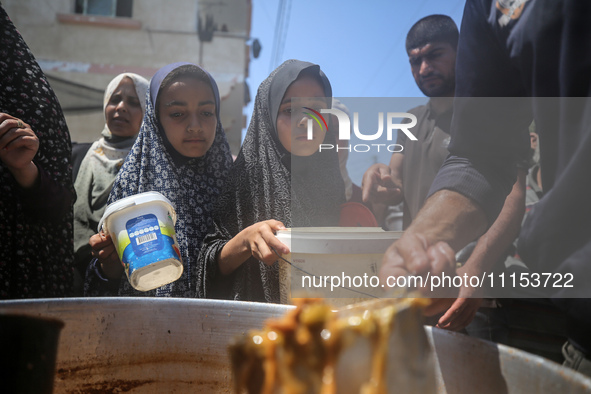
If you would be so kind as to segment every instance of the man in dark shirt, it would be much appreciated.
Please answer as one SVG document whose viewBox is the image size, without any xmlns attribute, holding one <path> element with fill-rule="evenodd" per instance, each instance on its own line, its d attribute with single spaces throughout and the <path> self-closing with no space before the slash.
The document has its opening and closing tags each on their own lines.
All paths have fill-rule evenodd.
<svg viewBox="0 0 591 394">
<path fill-rule="evenodd" d="M 384 279 L 410 273 L 435 275 L 455 272 L 454 251 L 484 232 L 497 216 L 515 180 L 518 158 L 529 147 L 528 136 L 520 132 L 534 118 L 540 139 L 542 176 L 545 195 L 532 209 L 520 235 L 519 254 L 527 265 L 539 274 L 559 275 L 562 279 L 542 286 L 568 314 L 568 342 L 564 349 L 566 364 L 591 375 L 591 301 L 591 286 L 586 282 L 591 276 L 591 189 L 588 172 L 591 167 L 591 48 L 591 2 L 572 0 L 469 0 L 465 7 L 458 50 L 456 92 L 450 154 L 436 177 L 426 204 L 399 242 L 392 245 L 385 255 L 380 275 Z"/>
<path fill-rule="evenodd" d="M 426 199 L 431 183 L 448 154 L 449 134 L 451 123 L 455 81 L 455 62 L 459 32 L 453 20 L 446 15 L 430 15 L 416 22 L 408 32 L 406 42 L 406 48 L 413 77 L 418 87 L 429 99 L 428 103 L 409 110 L 417 119 L 417 124 L 411 131 L 418 141 L 408 141 L 405 133 L 398 133 L 397 144 L 402 145 L 405 150 L 392 154 L 389 166 L 379 163 L 373 165 L 365 172 L 363 180 L 363 200 L 373 204 L 377 215 L 381 217 L 378 204 L 383 201 L 391 206 L 403 202 L 403 228 L 407 227 L 416 215 Z M 389 193 L 380 193 L 385 187 Z"/>
<path fill-rule="evenodd" d="M 455 84 L 455 69 L 458 28 L 450 17 L 443 15 L 430 15 L 416 22 L 407 34 L 406 47 L 412 74 L 418 87 L 430 99 L 427 104 L 410 110 L 417 118 L 417 125 L 411 129 L 418 141 L 407 141 L 404 133 L 398 133 L 398 143 L 405 148 L 402 152 L 393 154 L 389 166 L 379 163 L 369 168 L 363 176 L 363 199 L 373 203 L 385 201 L 393 206 L 403 200 L 404 212 L 404 228 L 408 227 L 426 200 L 429 189 L 438 171 L 448 154 L 449 135 Z M 507 204 L 503 216 L 497 225 L 497 236 L 487 238 L 487 243 L 480 243 L 461 269 L 462 273 L 480 276 L 484 271 L 491 270 L 517 235 L 524 208 L 525 182 L 525 171 L 523 171 Z M 436 307 L 427 310 L 427 314 L 444 314 L 435 318 L 435 323 L 440 327 L 455 330 L 463 329 L 471 322 L 482 301 L 478 289 L 467 287 L 461 290 L 457 299 L 449 298 Z M 508 214 L 515 211 L 516 215 Z"/>
</svg>

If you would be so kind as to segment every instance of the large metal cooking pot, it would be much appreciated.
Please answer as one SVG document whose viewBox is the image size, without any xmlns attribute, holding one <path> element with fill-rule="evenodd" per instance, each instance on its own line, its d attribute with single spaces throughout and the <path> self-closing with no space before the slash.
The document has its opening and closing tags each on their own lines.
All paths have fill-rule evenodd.
<svg viewBox="0 0 591 394">
<path fill-rule="evenodd" d="M 231 338 L 252 328 L 261 328 L 265 319 L 282 315 L 290 306 L 242 302 L 182 299 L 130 298 L 63 299 L 0 302 L 0 312 L 16 312 L 58 318 L 66 322 L 60 337 L 55 380 L 55 393 L 118 392 L 141 393 L 232 393 L 232 383 L 226 346 Z M 439 393 L 591 393 L 591 379 L 565 368 L 551 361 L 518 350 L 434 328 L 426 327 L 426 331 L 435 352 Z"/>
</svg>

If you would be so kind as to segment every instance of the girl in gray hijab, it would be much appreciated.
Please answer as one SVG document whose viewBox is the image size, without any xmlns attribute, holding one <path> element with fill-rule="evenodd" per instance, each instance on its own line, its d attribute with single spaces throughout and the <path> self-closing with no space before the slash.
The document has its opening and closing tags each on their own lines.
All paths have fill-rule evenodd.
<svg viewBox="0 0 591 394">
<path fill-rule="evenodd" d="M 288 227 L 336 226 L 339 220 L 340 206 L 345 200 L 344 187 L 336 151 L 318 149 L 320 143 L 334 143 L 334 137 L 314 122 L 314 139 L 306 139 L 308 117 L 301 112 L 302 108 L 314 109 L 331 108 L 332 90 L 329 81 L 318 65 L 296 60 L 288 60 L 276 69 L 259 87 L 252 118 L 243 145 L 232 169 L 217 206 L 214 218 L 215 231 L 205 238 L 198 264 L 198 296 L 202 297 L 252 301 L 279 302 L 279 272 L 276 252 L 285 254 L 290 251 L 273 236 L 277 230 Z"/>
</svg>

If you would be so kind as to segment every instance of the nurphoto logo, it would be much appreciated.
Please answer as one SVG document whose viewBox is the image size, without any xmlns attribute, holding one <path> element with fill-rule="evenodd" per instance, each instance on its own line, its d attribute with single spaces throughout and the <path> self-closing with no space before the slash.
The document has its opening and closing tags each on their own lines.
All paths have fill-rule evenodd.
<svg viewBox="0 0 591 394">
<path fill-rule="evenodd" d="M 353 112 L 353 133 L 359 140 L 366 141 L 378 141 L 383 138 L 384 130 L 385 130 L 387 142 L 391 142 L 394 138 L 394 130 L 399 130 L 406 134 L 407 138 L 412 141 L 417 141 L 417 138 L 409 130 L 417 124 L 417 120 L 416 116 L 410 113 L 402 112 L 387 112 L 385 117 L 383 112 L 378 112 L 378 130 L 373 133 L 365 133 L 360 130 L 359 125 L 359 116 L 358 112 Z M 348 114 L 336 108 L 328 109 L 320 109 L 320 112 L 308 107 L 302 107 L 311 112 L 303 112 L 310 117 L 307 123 L 307 136 L 308 140 L 313 140 L 313 122 L 315 121 L 321 128 L 325 127 L 328 131 L 327 123 L 322 114 L 328 114 L 333 115 L 337 118 L 338 124 L 338 140 L 351 140 L 351 122 Z M 390 152 L 401 152 L 404 146 L 397 144 L 371 143 L 373 144 L 356 144 L 345 147 L 332 144 L 319 144 L 319 151 L 335 149 L 359 152 L 367 152 L 373 149 L 380 151 L 381 148 L 385 148 Z"/>
</svg>

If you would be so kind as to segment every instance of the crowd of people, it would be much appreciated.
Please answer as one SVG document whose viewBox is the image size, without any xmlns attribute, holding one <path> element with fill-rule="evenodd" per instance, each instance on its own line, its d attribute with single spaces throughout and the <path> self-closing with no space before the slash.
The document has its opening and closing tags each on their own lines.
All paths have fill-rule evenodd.
<svg viewBox="0 0 591 394">
<path fill-rule="evenodd" d="M 402 203 L 404 235 L 385 252 L 379 277 L 437 274 L 477 276 L 518 266 L 530 272 L 572 273 L 574 288 L 555 288 L 545 294 L 567 322 L 564 364 L 591 376 L 591 298 L 584 280 L 589 277 L 591 250 L 591 214 L 586 203 L 591 194 L 585 172 L 590 162 L 589 96 L 591 92 L 591 57 L 586 49 L 591 40 L 585 17 L 591 16 L 591 5 L 585 2 L 541 0 L 521 3 L 519 13 L 491 0 L 468 0 L 460 32 L 451 18 L 435 14 L 417 21 L 407 34 L 406 48 L 412 76 L 429 103 L 409 110 L 418 120 L 413 130 L 419 141 L 409 142 L 401 132 L 397 141 L 405 150 L 393 154 L 389 164 L 376 164 L 366 170 L 361 187 L 352 183 L 336 150 L 318 150 L 319 143 L 341 144 L 332 126 L 310 121 L 309 112 L 343 105 L 333 98 L 331 84 L 319 65 L 294 59 L 284 62 L 259 85 L 250 125 L 237 159 L 233 161 L 220 118 L 220 95 L 214 78 L 198 64 L 172 63 L 158 70 L 149 80 L 132 72 L 119 75 L 108 84 L 104 97 L 105 124 L 100 138 L 81 154 L 72 155 L 70 135 L 58 101 L 34 57 L 1 6 L 2 44 L 0 111 L 0 299 L 84 296 L 141 296 L 219 298 L 244 301 L 279 302 L 279 271 L 277 259 L 290 250 L 274 237 L 277 230 L 293 227 L 320 227 L 341 225 L 347 203 L 360 204 L 374 216 L 370 223 L 387 223 L 388 208 Z M 147 292 L 136 291 L 128 281 L 111 237 L 96 228 L 108 204 L 147 191 L 158 191 L 172 202 L 178 215 L 175 229 L 184 270 L 179 280 Z M 499 341 L 502 336 L 490 333 L 501 328 L 487 308 L 503 304 L 503 300 L 484 299 L 480 289 L 465 285 L 452 294 L 434 298 L 425 311 L 430 325 Z M 471 98 L 499 98 L 493 103 Z"/>
</svg>

